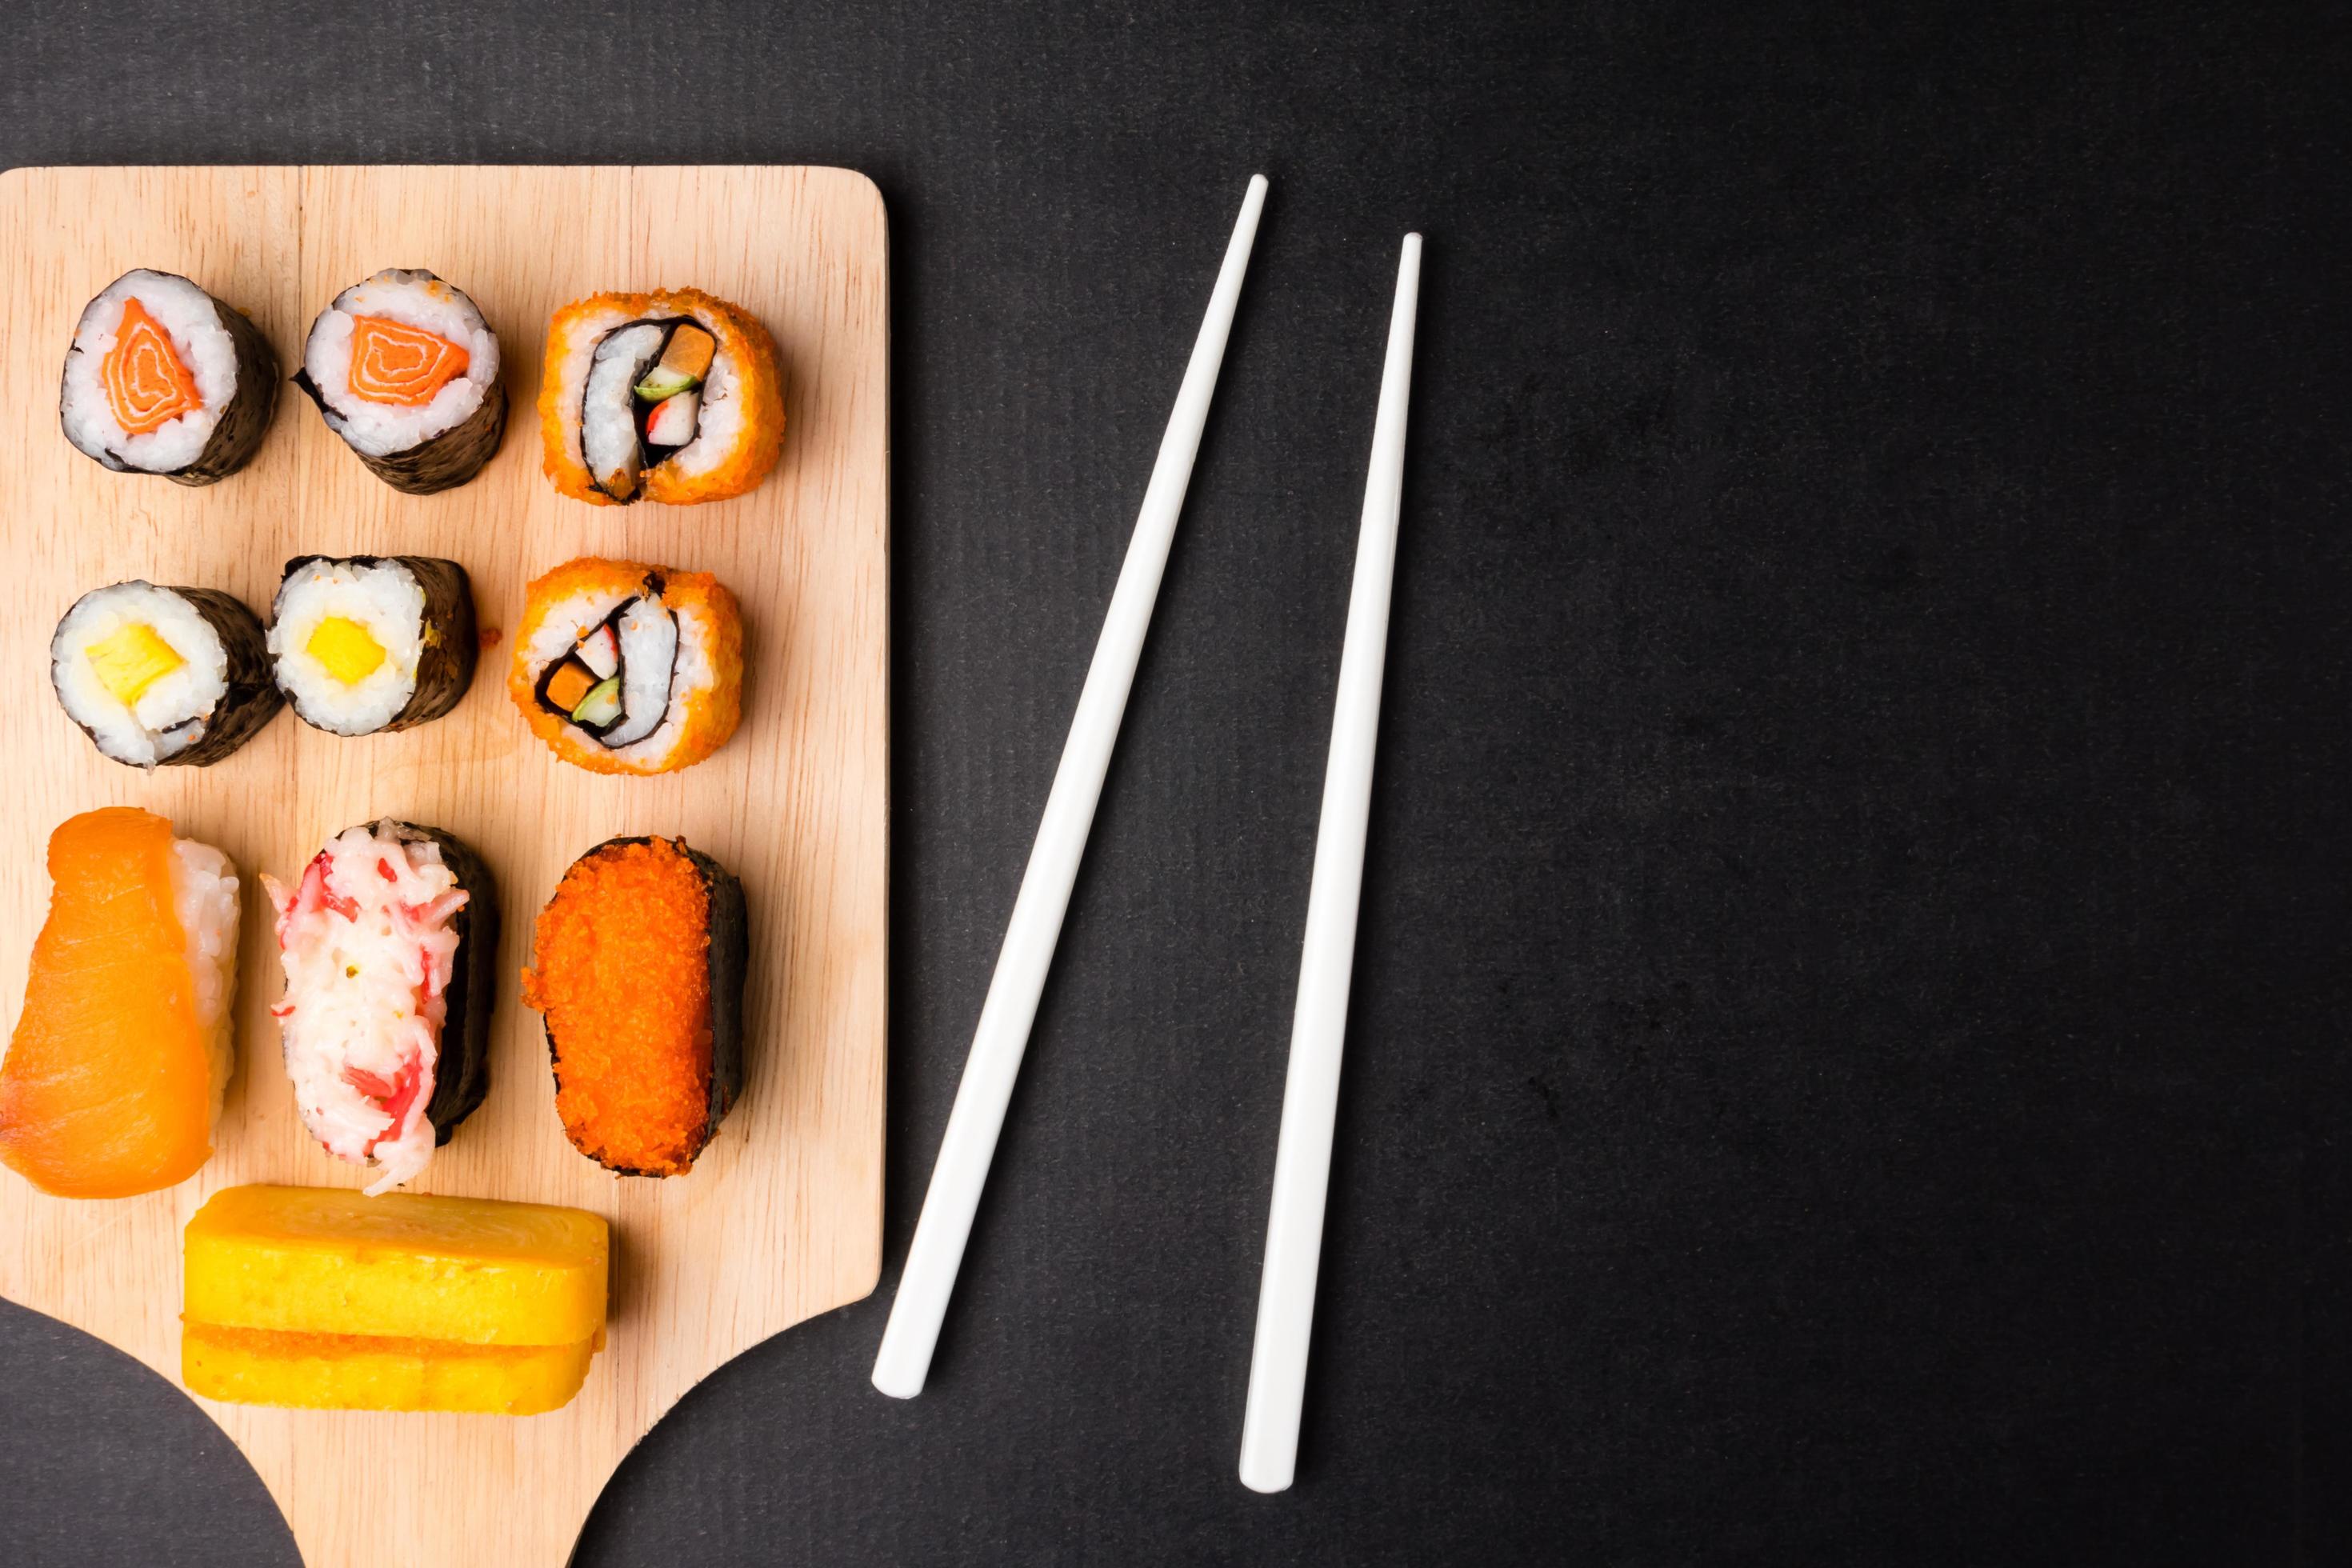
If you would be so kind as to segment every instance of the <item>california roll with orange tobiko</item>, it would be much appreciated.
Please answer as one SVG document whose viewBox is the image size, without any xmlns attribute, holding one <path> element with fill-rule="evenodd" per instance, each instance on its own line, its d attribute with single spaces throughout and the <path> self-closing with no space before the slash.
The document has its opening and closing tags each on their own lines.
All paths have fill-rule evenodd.
<svg viewBox="0 0 2352 1568">
<path fill-rule="evenodd" d="M 575 860 L 537 920 L 531 965 L 522 974 L 523 1004 L 542 1014 L 556 1084 L 556 1106 L 567 1134 L 583 1154 L 622 1174 L 666 1176 L 688 1172 L 740 1091 L 748 921 L 741 883 L 714 859 L 673 838 L 610 839 Z"/>
<path fill-rule="evenodd" d="M 630 562 L 583 557 L 530 583 L 509 677 L 509 693 L 535 732 L 565 761 L 600 773 L 654 774 L 683 769 L 712 754 L 732 736 L 740 721 L 744 634 L 735 596 L 711 575 Z"/>
<path fill-rule="evenodd" d="M 427 269 L 385 268 L 341 292 L 313 322 L 296 384 L 312 397 L 326 422 L 378 478 L 405 494 L 431 494 L 463 484 L 474 477 L 496 451 L 506 426 L 507 400 L 499 377 L 499 342 L 470 298 Z"/>
<path fill-rule="evenodd" d="M 694 288 L 641 293 L 603 292 L 562 307 L 551 320 L 539 405 L 546 473 L 563 494 L 596 505 L 627 505 L 643 498 L 677 506 L 732 498 L 753 490 L 774 467 L 780 454 L 785 417 L 775 345 L 766 328 L 746 310 Z"/>
<path fill-rule="evenodd" d="M 372 1195 L 413 1180 L 486 1095 L 499 914 L 494 886 L 479 858 L 451 834 L 388 819 L 350 828 L 327 843 L 291 887 L 262 878 L 277 916 L 276 931 L 287 981 L 284 997 L 270 1009 L 282 1029 L 285 1062 L 305 1126 L 331 1154 L 374 1168 Z"/>
</svg>

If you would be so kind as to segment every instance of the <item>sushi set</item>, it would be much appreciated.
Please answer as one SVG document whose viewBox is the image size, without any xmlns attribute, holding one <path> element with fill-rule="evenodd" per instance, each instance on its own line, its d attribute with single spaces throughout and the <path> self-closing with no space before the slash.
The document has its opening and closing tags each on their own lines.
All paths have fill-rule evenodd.
<svg viewBox="0 0 2352 1568">
<path fill-rule="evenodd" d="M 524 1561 L 560 1562 L 617 1458 L 696 1379 L 768 1334 L 871 1291 L 878 1273 L 887 942 L 887 256 L 880 198 L 861 176 L 823 168 L 16 170 L 0 177 L 0 224 L 17 250 L 6 352 L 22 385 L 57 384 L 0 422 L 7 812 L 0 815 L 0 963 L 13 1025 L 0 1065 L 0 1294 L 97 1333 L 188 1389 L 246 1451 L 314 1563 L 462 1560 L 493 1536 Z"/>
</svg>

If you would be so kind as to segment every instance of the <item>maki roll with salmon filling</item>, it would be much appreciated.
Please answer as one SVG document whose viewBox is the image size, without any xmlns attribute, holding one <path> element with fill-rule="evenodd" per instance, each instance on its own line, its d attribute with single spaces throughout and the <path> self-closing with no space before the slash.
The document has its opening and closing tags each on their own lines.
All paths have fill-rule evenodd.
<svg viewBox="0 0 2352 1568">
<path fill-rule="evenodd" d="M 675 505 L 739 497 L 759 486 L 780 455 L 784 418 L 775 347 L 767 329 L 745 310 L 695 289 L 641 293 L 601 293 L 564 306 L 551 321 L 540 404 L 545 471 L 562 493 L 596 505 L 627 504 L 643 498 Z"/>
<path fill-rule="evenodd" d="M 569 563 L 530 584 L 508 684 L 533 731 L 567 762 L 599 773 L 652 774 L 682 769 L 715 752 L 740 723 L 743 637 L 739 605 L 731 593 L 709 575 L 627 562 L 584 558 Z"/>
<path fill-rule="evenodd" d="M 381 479 L 404 493 L 428 495 L 461 485 L 475 476 L 498 448 L 505 426 L 508 401 L 499 378 L 499 353 L 497 337 L 469 297 L 426 269 L 387 268 L 342 291 L 313 322 L 296 384 L 310 395 L 327 423 Z"/>
<path fill-rule="evenodd" d="M 610 839 L 575 860 L 536 922 L 532 966 L 522 974 L 522 1000 L 543 1016 L 556 1085 L 557 1108 L 568 1137 L 583 1154 L 621 1173 L 662 1176 L 688 1172 L 742 1088 L 743 992 L 748 957 L 748 922 L 741 884 L 713 859 L 672 838 L 633 837 Z"/>
<path fill-rule="evenodd" d="M 58 624 L 50 645 L 52 687 L 67 714 L 109 759 L 144 769 L 163 765 L 208 765 L 231 754 L 265 726 L 281 704 L 271 680 L 263 629 L 251 610 L 227 594 L 203 588 L 158 585 L 136 580 L 94 590 L 77 600 Z"/>
<path fill-rule="evenodd" d="M 348 1162 L 374 1164 L 378 1175 L 366 1190 L 373 1196 L 414 1179 L 487 1093 L 499 910 L 494 887 L 481 859 L 453 835 L 386 818 L 345 830 L 318 852 L 292 888 L 261 878 L 277 914 L 276 930 L 287 982 L 284 997 L 270 1009 L 282 1029 L 285 1061 L 305 1126 L 329 1152 Z"/>
<path fill-rule="evenodd" d="M 313 555 L 289 562 L 274 601 L 268 647 L 277 684 L 307 724 L 348 737 L 404 730 L 441 717 L 456 706 L 468 689 L 478 659 L 478 634 L 468 576 L 454 561 L 413 556 L 331 558 Z"/>
<path fill-rule="evenodd" d="M 60 397 L 60 420 L 68 440 L 84 454 L 114 471 L 156 473 L 190 487 L 212 484 L 244 466 L 258 449 L 275 408 L 280 363 L 269 343 L 244 315 L 179 275 L 142 268 L 125 273 L 89 304 L 81 315 L 65 362 Z"/>
</svg>

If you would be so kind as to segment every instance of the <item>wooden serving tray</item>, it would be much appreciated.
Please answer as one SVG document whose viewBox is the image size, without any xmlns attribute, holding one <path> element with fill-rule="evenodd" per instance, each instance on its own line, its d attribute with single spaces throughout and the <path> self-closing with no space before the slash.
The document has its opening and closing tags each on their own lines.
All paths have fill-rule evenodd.
<svg viewBox="0 0 2352 1568">
<path fill-rule="evenodd" d="M 884 207 L 867 179 L 828 168 L 194 167 L 14 170 L 0 177 L 9 397 L 0 434 L 0 985 L 13 1023 L 47 895 L 44 845 L 58 820 L 102 804 L 142 805 L 232 855 L 246 879 L 238 1008 L 240 1063 L 209 1164 L 174 1190 L 112 1203 L 52 1200 L 0 1169 L 0 1294 L 83 1328 L 178 1382 L 182 1226 L 213 1190 L 247 1182 L 358 1186 L 362 1173 L 323 1153 L 300 1128 L 267 1006 L 281 990 L 269 916 L 254 874 L 293 874 L 335 830 L 383 815 L 448 828 L 487 858 L 507 912 L 490 1093 L 413 1190 L 573 1205 L 610 1218 L 616 1255 L 609 1343 L 572 1405 L 536 1418 L 328 1413 L 205 1405 L 256 1466 L 311 1564 L 561 1563 L 617 1459 L 701 1376 L 770 1334 L 872 1291 L 879 1270 L 886 1037 L 887 652 L 887 259 Z M 560 763 L 530 735 L 505 693 L 502 638 L 454 714 L 410 732 L 345 741 L 302 726 L 290 710 L 219 765 L 142 772 L 100 759 L 52 699 L 45 648 L 58 617 L 81 591 L 128 577 L 227 589 L 265 616 L 284 560 L 308 552 L 446 555 L 469 570 L 484 628 L 512 627 L 526 579 L 577 554 L 606 554 L 713 572 L 742 599 L 748 636 L 744 725 L 714 759 L 662 779 L 604 779 Z M 499 456 L 468 486 L 428 499 L 402 496 L 374 479 L 289 386 L 255 463 L 207 489 L 107 472 L 68 446 L 54 410 L 61 359 L 83 303 L 131 266 L 178 271 L 252 316 L 293 373 L 310 319 L 339 289 L 385 266 L 429 268 L 472 295 L 500 336 L 511 418 Z M 611 835 L 681 834 L 742 878 L 752 920 L 745 1093 L 691 1175 L 666 1181 L 614 1177 L 574 1152 L 560 1130 L 540 1022 L 514 995 L 535 914 L 572 858 Z M 692 284 L 746 305 L 773 330 L 786 380 L 787 432 L 779 470 L 750 497 L 696 508 L 593 508 L 560 498 L 541 475 L 535 405 L 546 321 L 559 303 L 591 291 Z"/>
</svg>

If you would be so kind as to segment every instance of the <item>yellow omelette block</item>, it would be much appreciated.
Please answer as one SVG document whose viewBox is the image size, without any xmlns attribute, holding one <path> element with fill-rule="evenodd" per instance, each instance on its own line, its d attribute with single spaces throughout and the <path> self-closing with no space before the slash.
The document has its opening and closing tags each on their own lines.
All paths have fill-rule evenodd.
<svg viewBox="0 0 2352 1568">
<path fill-rule="evenodd" d="M 226 1402 L 316 1408 L 536 1415 L 567 1404 L 584 1383 L 598 1342 L 551 1346 L 466 1345 L 436 1341 L 350 1335 L 309 1334 L 224 1328 L 192 1322 L 184 1325 L 183 1375 L 191 1393 Z"/>
<path fill-rule="evenodd" d="M 247 1185 L 216 1192 L 189 1222 L 184 1237 L 184 1379 L 194 1393 L 223 1400 L 320 1407 L 533 1413 L 560 1406 L 576 1392 L 604 1340 L 609 1240 L 604 1218 L 556 1206 L 400 1194 L 373 1198 L 341 1190 Z"/>
</svg>

